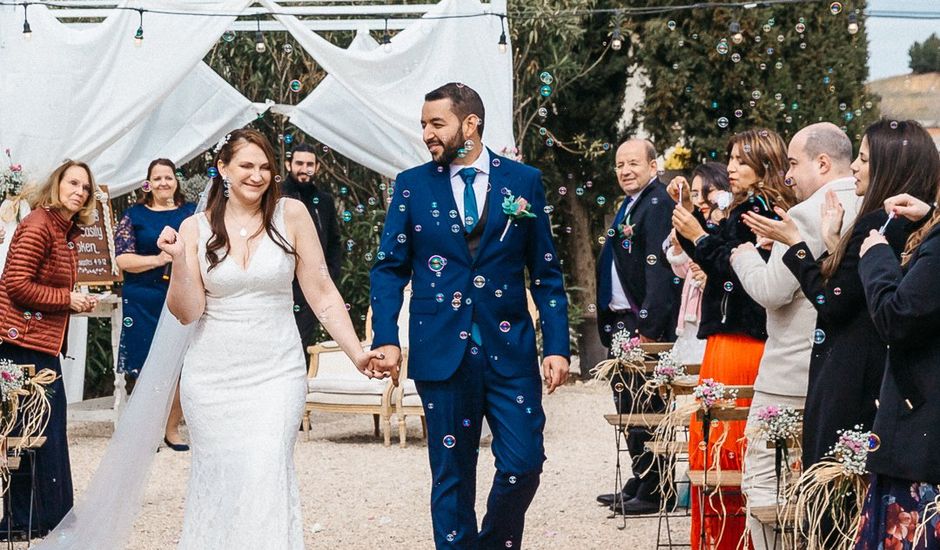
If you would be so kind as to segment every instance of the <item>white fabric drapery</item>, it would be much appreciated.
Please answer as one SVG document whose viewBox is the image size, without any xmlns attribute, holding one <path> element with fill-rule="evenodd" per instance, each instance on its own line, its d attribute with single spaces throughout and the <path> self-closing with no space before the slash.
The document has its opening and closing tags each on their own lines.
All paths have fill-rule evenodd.
<svg viewBox="0 0 940 550">
<path fill-rule="evenodd" d="M 130 190 L 143 179 L 140 166 L 124 167 L 130 152 L 145 150 L 148 155 L 165 156 L 145 149 L 155 143 L 151 139 L 133 140 L 132 135 L 174 138 L 176 131 L 162 129 L 162 123 L 150 118 L 151 124 L 140 127 L 164 101 L 179 92 L 177 107 L 194 98 L 191 85 L 179 86 L 194 73 L 205 81 L 207 75 L 196 70 L 203 57 L 235 18 L 193 14 L 206 13 L 240 13 L 251 0 L 146 0 L 138 2 L 119 2 L 120 6 L 187 12 L 187 16 L 146 12 L 144 22 L 145 37 L 141 46 L 135 46 L 133 37 L 140 20 L 136 11 L 116 10 L 99 25 L 75 29 L 60 23 L 47 7 L 33 3 L 27 9 L 33 37 L 26 41 L 22 35 L 23 6 L 0 6 L 0 115 L 0 146 L 11 149 L 15 158 L 33 179 L 41 180 L 66 157 L 88 161 L 104 183 L 111 183 L 114 196 Z M 224 112 L 216 118 L 218 123 L 226 123 Z M 205 112 L 202 121 L 215 116 Z M 212 140 L 207 136 L 194 146 Z M 197 108 L 188 114 L 200 115 Z M 229 97 L 229 116 L 233 106 Z"/>
<path fill-rule="evenodd" d="M 146 178 L 146 169 L 151 159 L 168 158 L 180 166 L 204 151 L 213 147 L 224 135 L 253 121 L 269 107 L 264 104 L 256 104 L 249 101 L 204 63 L 200 62 L 146 118 L 125 134 L 100 155 L 89 161 L 98 181 L 108 185 L 111 196 L 118 196 L 139 187 Z"/>
<path fill-rule="evenodd" d="M 389 177 L 395 177 L 398 172 L 431 160 L 421 137 L 420 116 L 424 94 L 448 82 L 462 82 L 480 93 L 486 110 L 484 142 L 497 153 L 514 146 L 512 127 L 512 55 L 499 52 L 500 19 L 494 15 L 433 19 L 442 16 L 478 15 L 486 12 L 479 0 L 443 0 L 420 20 L 392 38 L 390 51 L 375 47 L 375 40 L 361 35 L 348 49 L 340 48 L 305 28 L 296 17 L 283 15 L 275 16 L 329 75 L 306 99 L 291 109 L 285 109 L 292 123 L 315 138 L 352 160 Z M 272 10 L 279 8 L 275 2 L 264 0 L 262 4 Z"/>
</svg>

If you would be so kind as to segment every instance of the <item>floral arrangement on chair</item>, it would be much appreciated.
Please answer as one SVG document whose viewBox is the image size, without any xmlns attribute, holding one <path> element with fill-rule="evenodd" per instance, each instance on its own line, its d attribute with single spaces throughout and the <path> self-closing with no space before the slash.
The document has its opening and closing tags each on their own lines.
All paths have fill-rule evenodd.
<svg viewBox="0 0 940 550">
<path fill-rule="evenodd" d="M 787 499 L 794 509 L 794 526 L 800 536 L 804 537 L 810 548 L 821 547 L 826 544 L 842 549 L 852 548 L 860 519 L 868 482 L 866 466 L 867 454 L 876 450 L 881 445 L 878 436 L 856 425 L 852 430 L 839 430 L 837 441 L 822 460 L 806 470 L 788 492 Z M 828 529 L 826 523 L 832 524 Z M 845 506 L 847 500 L 850 506 Z"/>
<path fill-rule="evenodd" d="M 769 405 L 757 410 L 757 433 L 753 435 L 769 441 L 775 442 L 779 445 L 783 445 L 788 440 L 797 440 L 801 433 L 799 426 L 801 421 L 801 416 L 793 407 L 785 406 Z"/>
<path fill-rule="evenodd" d="M 0 200 L 13 197 L 20 193 L 26 178 L 21 165 L 13 162 L 11 151 L 8 147 L 4 152 L 9 162 L 0 172 Z"/>
<path fill-rule="evenodd" d="M 611 341 L 610 350 L 611 358 L 600 362 L 590 371 L 596 380 L 609 378 L 615 371 L 627 370 L 642 373 L 645 369 L 645 355 L 640 345 L 639 337 L 631 334 L 627 329 L 622 329 L 614 334 Z"/>
<path fill-rule="evenodd" d="M 659 359 L 657 365 L 654 367 L 652 375 L 647 382 L 646 387 L 647 391 L 652 392 L 658 391 L 660 395 L 667 399 L 670 394 L 670 387 L 678 378 L 687 376 L 687 370 L 684 364 L 679 361 L 672 350 L 659 352 Z"/>
<path fill-rule="evenodd" d="M 20 453 L 30 440 L 43 434 L 48 422 L 50 405 L 45 387 L 56 379 L 56 375 L 52 370 L 44 369 L 31 376 L 24 368 L 8 360 L 0 359 L 0 438 L 2 454 L 0 458 L 0 494 L 4 493 L 8 487 L 9 471 L 6 460 L 7 452 L 11 450 L 15 455 Z M 19 443 L 11 449 L 7 448 L 7 438 L 17 424 L 21 427 L 19 435 Z"/>
<path fill-rule="evenodd" d="M 706 411 L 717 406 L 734 406 L 734 402 L 737 398 L 738 393 L 738 389 L 728 389 L 723 383 L 717 382 L 710 378 L 700 380 L 702 381 L 693 390 L 693 395 L 698 402 L 699 407 Z"/>
</svg>

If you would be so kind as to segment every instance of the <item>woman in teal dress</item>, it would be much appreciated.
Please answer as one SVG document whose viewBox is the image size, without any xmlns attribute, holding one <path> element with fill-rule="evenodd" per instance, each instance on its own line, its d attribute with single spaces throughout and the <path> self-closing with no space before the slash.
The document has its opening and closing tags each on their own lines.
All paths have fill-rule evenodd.
<svg viewBox="0 0 940 550">
<path fill-rule="evenodd" d="M 169 159 L 156 159 L 150 163 L 141 196 L 137 203 L 126 211 L 115 233 L 117 263 L 124 273 L 123 302 L 123 320 L 118 367 L 135 381 L 149 353 L 154 334 L 167 294 L 171 265 L 169 256 L 157 247 L 157 238 L 164 227 L 169 226 L 178 230 L 183 220 L 194 214 L 195 206 L 191 203 L 186 203 L 176 176 L 176 166 Z M 173 450 L 182 451 L 188 450 L 188 446 L 183 443 L 178 430 L 182 416 L 178 388 L 166 426 L 164 443 Z"/>
</svg>

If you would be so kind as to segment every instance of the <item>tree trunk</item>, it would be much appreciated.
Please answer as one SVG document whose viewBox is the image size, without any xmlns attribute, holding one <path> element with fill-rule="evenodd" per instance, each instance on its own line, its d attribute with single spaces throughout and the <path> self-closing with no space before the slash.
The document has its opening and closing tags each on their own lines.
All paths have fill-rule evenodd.
<svg viewBox="0 0 940 550">
<path fill-rule="evenodd" d="M 596 261 L 593 250 L 594 235 L 592 235 L 590 215 L 582 199 L 573 192 L 569 192 L 563 202 L 566 212 L 566 217 L 570 224 L 571 230 L 570 238 L 565 239 L 566 247 L 566 257 L 570 263 L 567 270 L 572 279 L 568 283 L 567 287 L 577 287 L 582 290 L 571 298 L 577 301 L 582 310 L 587 311 L 589 304 L 594 304 L 596 297 L 596 290 L 595 271 Z"/>
</svg>

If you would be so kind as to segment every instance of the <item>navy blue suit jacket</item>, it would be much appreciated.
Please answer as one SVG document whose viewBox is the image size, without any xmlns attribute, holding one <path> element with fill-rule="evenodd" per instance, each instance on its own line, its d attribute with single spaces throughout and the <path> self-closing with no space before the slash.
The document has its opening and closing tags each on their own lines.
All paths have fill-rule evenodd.
<svg viewBox="0 0 940 550">
<path fill-rule="evenodd" d="M 628 253 L 621 253 L 618 258 L 612 247 L 621 247 L 623 241 L 618 226 L 623 222 L 624 206 L 623 202 L 611 228 L 615 233 L 605 241 L 597 264 L 598 312 L 598 326 L 602 343 L 608 346 L 616 327 L 606 330 L 613 321 L 614 316 L 609 307 L 612 291 L 611 264 L 616 261 L 621 284 L 631 304 L 631 311 L 626 329 L 657 341 L 674 341 L 681 293 L 681 282 L 672 271 L 663 251 L 663 244 L 672 229 L 672 214 L 675 204 L 657 177 L 636 197 L 630 212 L 630 220 L 634 228 L 635 234 Z"/>
<path fill-rule="evenodd" d="M 409 331 L 408 376 L 416 381 L 438 381 L 447 379 L 456 371 L 471 340 L 470 335 L 472 323 L 478 324 L 483 345 L 495 370 L 505 377 L 539 376 L 535 332 L 527 307 L 526 278 L 539 311 L 544 355 L 570 356 L 566 297 L 561 268 L 554 246 L 540 170 L 500 157 L 490 151 L 491 167 L 487 197 L 488 219 L 475 257 L 471 257 L 452 191 L 449 168 L 431 162 L 403 172 L 396 179 L 392 201 L 389 207 L 377 259 L 371 271 L 371 304 L 373 312 L 373 347 L 398 343 L 398 319 L 404 286 L 412 281 Z M 506 192 L 529 201 L 536 217 L 512 220 L 503 241 L 499 241 L 509 219 L 501 207 Z"/>
</svg>

